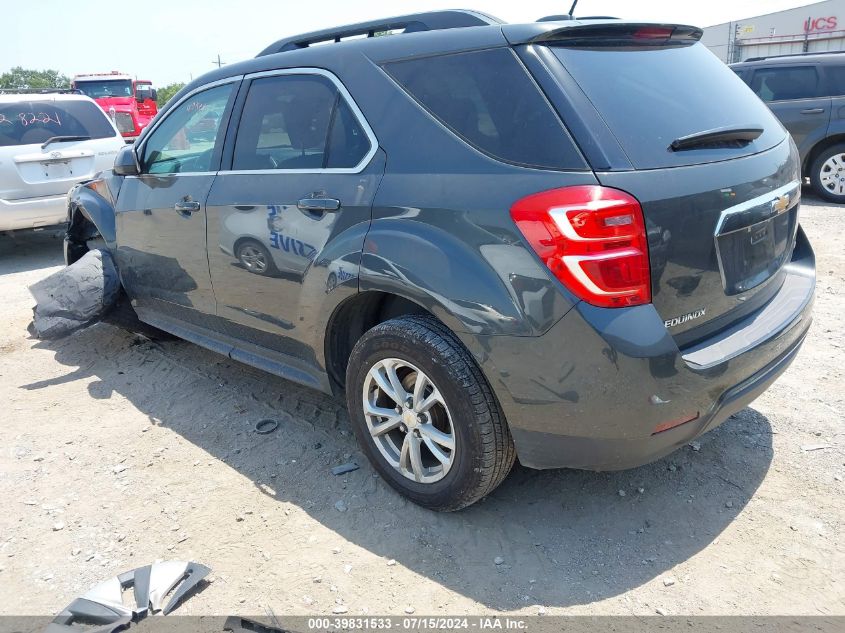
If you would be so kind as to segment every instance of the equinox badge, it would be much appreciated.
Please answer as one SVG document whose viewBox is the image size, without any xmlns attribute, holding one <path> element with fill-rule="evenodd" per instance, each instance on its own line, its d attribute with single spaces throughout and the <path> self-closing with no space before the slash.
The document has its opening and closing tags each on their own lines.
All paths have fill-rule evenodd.
<svg viewBox="0 0 845 633">
<path fill-rule="evenodd" d="M 686 314 L 666 320 L 664 322 L 665 327 L 670 328 L 704 316 L 707 308 L 703 308 Z"/>
</svg>

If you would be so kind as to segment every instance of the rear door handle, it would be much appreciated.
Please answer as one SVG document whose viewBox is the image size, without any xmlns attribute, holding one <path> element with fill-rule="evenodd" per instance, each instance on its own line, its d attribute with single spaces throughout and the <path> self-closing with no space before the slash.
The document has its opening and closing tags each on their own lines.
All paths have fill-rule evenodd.
<svg viewBox="0 0 845 633">
<path fill-rule="evenodd" d="M 819 114 L 825 112 L 824 108 L 808 108 L 810 109 L 805 109 L 800 111 L 801 114 L 806 114 L 804 115 L 813 114 Z"/>
<path fill-rule="evenodd" d="M 332 198 L 321 197 L 319 198 L 304 198 L 298 201 L 297 207 L 301 210 L 315 212 L 328 212 L 340 210 L 341 205 L 340 200 Z"/>
<path fill-rule="evenodd" d="M 200 203 L 195 201 L 183 200 L 178 202 L 174 205 L 174 209 L 179 212 L 184 214 L 188 214 L 196 212 L 200 210 Z"/>
</svg>

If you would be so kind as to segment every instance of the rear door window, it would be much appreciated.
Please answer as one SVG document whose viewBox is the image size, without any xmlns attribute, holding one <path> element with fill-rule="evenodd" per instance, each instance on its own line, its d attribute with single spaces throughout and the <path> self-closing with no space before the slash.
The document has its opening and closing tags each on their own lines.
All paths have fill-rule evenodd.
<svg viewBox="0 0 845 633">
<path fill-rule="evenodd" d="M 641 47 L 553 46 L 551 50 L 579 85 L 618 140 L 635 168 L 644 169 L 697 164 L 740 157 L 768 149 L 784 140 L 785 132 L 770 110 L 752 93 L 744 82 L 701 43 L 690 45 Z M 741 146 L 711 146 L 682 151 L 671 151 L 670 146 L 675 139 L 713 129 L 729 127 L 743 128 L 749 125 L 761 126 L 764 131 L 757 139 Z"/>
<path fill-rule="evenodd" d="M 0 103 L 0 146 L 10 146 L 36 144 L 41 144 L 55 136 L 81 136 L 97 139 L 117 136 L 116 132 L 101 109 L 92 101 L 72 100 L 61 101 L 45 100 L 29 100 L 12 103 Z"/>
<path fill-rule="evenodd" d="M 816 68 L 812 66 L 791 67 L 787 66 L 777 66 L 769 68 L 759 68 L 755 71 L 751 86 L 752 90 L 765 102 L 813 98 L 819 96 L 819 78 Z"/>
<path fill-rule="evenodd" d="M 386 63 L 384 68 L 408 93 L 444 125 L 475 148 L 499 160 L 526 166 L 555 169 L 584 169 L 585 163 L 560 120 L 528 73 L 510 49 L 500 48 Z"/>
<path fill-rule="evenodd" d="M 318 75 L 286 74 L 252 80 L 240 119 L 232 164 L 232 170 L 316 170 L 330 168 L 353 168 L 363 160 L 371 147 L 370 140 L 335 85 L 328 78 Z"/>
</svg>

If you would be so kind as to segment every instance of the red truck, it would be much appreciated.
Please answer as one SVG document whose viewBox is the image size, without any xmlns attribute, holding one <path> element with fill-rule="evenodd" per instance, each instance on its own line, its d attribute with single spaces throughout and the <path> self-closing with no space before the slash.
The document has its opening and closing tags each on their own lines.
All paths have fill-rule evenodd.
<svg viewBox="0 0 845 633">
<path fill-rule="evenodd" d="M 130 75 L 114 71 L 108 73 L 96 73 L 75 75 L 72 81 L 72 88 L 77 90 L 94 99 L 112 120 L 119 131 L 127 142 L 133 142 L 150 122 L 157 112 L 157 94 L 149 80 L 135 80 Z"/>
</svg>

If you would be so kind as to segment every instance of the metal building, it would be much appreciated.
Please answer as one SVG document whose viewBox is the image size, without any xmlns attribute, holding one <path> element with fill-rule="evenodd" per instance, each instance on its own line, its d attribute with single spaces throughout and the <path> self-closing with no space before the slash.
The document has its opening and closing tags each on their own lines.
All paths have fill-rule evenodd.
<svg viewBox="0 0 845 633">
<path fill-rule="evenodd" d="M 804 5 L 795 8 L 706 27 L 701 41 L 723 61 L 731 63 L 756 57 L 807 52 L 834 51 L 845 51 L 845 0 L 827 0 Z"/>
</svg>

